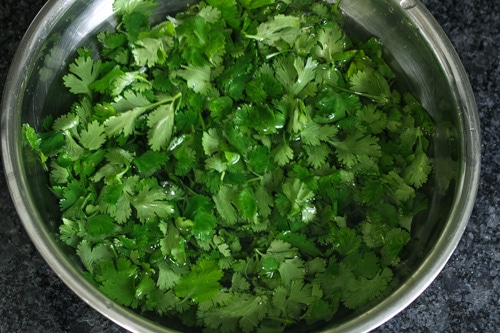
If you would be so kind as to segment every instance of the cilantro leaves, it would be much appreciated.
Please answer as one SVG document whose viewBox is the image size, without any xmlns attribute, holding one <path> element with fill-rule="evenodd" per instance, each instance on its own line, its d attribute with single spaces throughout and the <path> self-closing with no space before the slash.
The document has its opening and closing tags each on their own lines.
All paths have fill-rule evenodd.
<svg viewBox="0 0 500 333">
<path fill-rule="evenodd" d="M 387 287 L 406 243 L 410 240 L 411 220 L 426 207 L 425 187 L 432 169 L 430 136 L 434 126 L 429 116 L 412 95 L 398 92 L 393 86 L 395 75 L 383 59 L 381 45 L 375 37 L 361 44 L 352 40 L 342 29 L 342 17 L 337 4 L 309 0 L 277 2 L 270 0 L 210 0 L 200 2 L 156 25 L 148 20 L 158 4 L 152 0 L 115 0 L 112 7 L 120 20 L 115 31 L 101 32 L 97 37 L 102 49 L 95 58 L 87 48 L 80 49 L 62 82 L 79 100 L 64 115 L 44 120 L 45 131 L 38 133 L 27 124 L 23 126 L 24 139 L 49 172 L 50 184 L 61 209 L 60 241 L 76 249 L 87 275 L 104 293 L 124 306 L 176 317 L 188 326 L 201 326 L 209 332 L 280 332 L 293 325 L 311 325 L 333 320 L 339 308 L 356 309 L 377 298 Z"/>
</svg>

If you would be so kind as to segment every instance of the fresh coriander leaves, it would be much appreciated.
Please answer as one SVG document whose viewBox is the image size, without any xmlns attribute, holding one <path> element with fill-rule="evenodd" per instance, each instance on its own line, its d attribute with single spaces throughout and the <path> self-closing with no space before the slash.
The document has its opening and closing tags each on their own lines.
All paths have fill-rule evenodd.
<svg viewBox="0 0 500 333">
<path fill-rule="evenodd" d="M 297 324 L 313 325 L 334 319 L 338 308 L 356 309 L 377 298 L 386 288 L 410 235 L 412 219 L 428 205 L 424 190 L 432 168 L 430 133 L 434 130 L 432 120 L 414 97 L 393 88 L 395 75 L 383 59 L 380 42 L 374 37 L 363 43 L 354 42 L 342 29 L 343 19 L 337 3 L 302 0 L 277 2 L 273 0 L 210 0 L 200 2 L 156 25 L 148 19 L 158 4 L 151 0 L 114 0 L 113 8 L 119 20 L 116 30 L 98 34 L 101 50 L 94 58 L 89 49 L 81 48 L 63 79 L 64 85 L 80 99 L 63 116 L 46 118 L 41 134 L 28 125 L 22 126 L 25 142 L 48 170 L 50 183 L 61 210 L 60 240 L 78 253 L 87 276 L 107 295 L 122 305 L 179 319 L 188 326 L 201 326 L 208 332 L 280 332 Z"/>
</svg>

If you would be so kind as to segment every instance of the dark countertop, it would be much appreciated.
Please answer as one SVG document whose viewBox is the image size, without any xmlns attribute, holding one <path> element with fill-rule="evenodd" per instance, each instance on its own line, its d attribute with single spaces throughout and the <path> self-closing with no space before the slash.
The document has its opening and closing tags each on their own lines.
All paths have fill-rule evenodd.
<svg viewBox="0 0 500 333">
<path fill-rule="evenodd" d="M 470 221 L 461 241 L 448 263 L 438 277 L 422 295 L 398 315 L 379 328 L 376 332 L 497 332 L 500 328 L 500 139 L 500 21 L 500 0 L 422 0 L 440 23 L 457 50 L 469 75 L 474 91 L 481 121 L 482 147 L 482 162 L 481 179 L 476 203 Z M 24 230 L 11 201 L 4 176 L 0 172 L 0 333 L 35 332 L 72 332 L 126 332 L 92 309 L 70 291 L 47 265 L 36 250 Z M 8 67 L 17 46 L 29 24 L 46 0 L 2 0 L 0 4 L 0 91 L 3 87 Z"/>
</svg>

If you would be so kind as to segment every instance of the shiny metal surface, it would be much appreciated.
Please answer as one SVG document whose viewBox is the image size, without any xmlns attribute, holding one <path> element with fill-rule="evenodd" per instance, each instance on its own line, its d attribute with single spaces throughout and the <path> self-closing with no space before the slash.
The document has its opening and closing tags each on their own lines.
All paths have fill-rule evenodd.
<svg viewBox="0 0 500 333">
<path fill-rule="evenodd" d="M 432 180 L 435 188 L 429 214 L 415 224 L 412 241 L 395 276 L 395 282 L 383 296 L 333 325 L 322 328 L 321 332 L 364 332 L 375 328 L 395 315 L 420 295 L 439 273 L 451 255 L 462 235 L 471 212 L 478 184 L 480 155 L 479 122 L 473 94 L 466 74 L 451 44 L 432 16 L 418 0 L 343 0 L 342 7 L 346 15 L 346 25 L 351 32 L 359 37 L 375 35 L 381 38 L 386 49 L 389 63 L 401 75 L 398 84 L 411 90 L 429 111 L 437 123 L 437 132 L 434 139 L 435 174 Z M 136 332 L 173 332 L 181 328 L 157 318 L 146 318 L 115 304 L 89 283 L 81 274 L 81 266 L 76 258 L 57 241 L 57 202 L 51 198 L 43 171 L 23 148 L 21 140 L 21 125 L 26 122 L 38 127 L 45 115 L 64 113 L 72 99 L 63 87 L 61 77 L 76 48 L 83 45 L 94 49 L 98 46 L 92 36 L 98 31 L 113 27 L 114 21 L 110 0 L 49 0 L 32 24 L 20 45 L 12 64 L 6 83 L 2 103 L 2 152 L 5 172 L 13 200 L 23 224 L 38 250 L 53 269 L 73 291 L 98 311 L 128 330 Z M 183 7 L 187 1 L 168 1 L 158 12 L 158 19 Z"/>
</svg>

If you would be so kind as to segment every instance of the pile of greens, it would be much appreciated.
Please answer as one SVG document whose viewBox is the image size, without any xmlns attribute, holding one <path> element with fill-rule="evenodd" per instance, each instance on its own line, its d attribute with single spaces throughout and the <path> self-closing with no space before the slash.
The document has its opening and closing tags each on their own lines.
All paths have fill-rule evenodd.
<svg viewBox="0 0 500 333">
<path fill-rule="evenodd" d="M 113 6 L 119 21 L 116 30 L 99 33 L 100 55 L 81 47 L 63 82 L 78 99 L 64 116 L 46 118 L 39 132 L 27 124 L 23 128 L 24 137 L 50 174 L 50 187 L 59 200 L 61 212 L 60 240 L 77 250 L 90 281 L 121 305 L 178 319 L 187 326 L 203 327 L 206 332 L 280 332 L 298 323 L 312 325 L 331 320 L 340 308 L 356 309 L 377 297 L 387 286 L 409 237 L 413 217 L 426 208 L 427 199 L 420 191 L 432 169 L 429 151 L 433 122 L 415 98 L 392 87 L 396 75 L 383 59 L 381 43 L 375 38 L 357 42 L 343 32 L 343 17 L 338 5 L 314 0 L 205 0 L 154 26 L 149 19 L 157 5 L 153 0 L 115 0 Z"/>
</svg>

